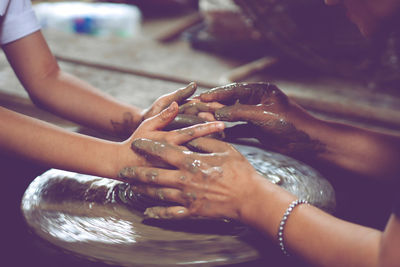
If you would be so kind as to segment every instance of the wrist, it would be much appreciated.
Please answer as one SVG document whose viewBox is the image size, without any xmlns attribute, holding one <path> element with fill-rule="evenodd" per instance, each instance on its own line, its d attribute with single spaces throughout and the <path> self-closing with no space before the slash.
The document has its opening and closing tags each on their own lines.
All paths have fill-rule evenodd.
<svg viewBox="0 0 400 267">
<path fill-rule="evenodd" d="M 113 150 L 110 169 L 110 173 L 112 178 L 119 178 L 119 174 L 121 170 L 127 167 L 140 166 L 145 166 L 145 159 L 133 151 L 130 147 L 130 143 L 129 139 L 122 142 L 118 142 L 114 144 L 114 148 Z"/>
<path fill-rule="evenodd" d="M 272 239 L 276 236 L 281 218 L 289 204 L 297 198 L 278 186 L 270 182 L 265 178 L 260 175 L 256 174 L 258 176 L 253 179 L 254 181 L 251 194 L 249 194 L 240 207 L 240 216 L 239 220 L 246 224 L 247 224 L 268 234 Z"/>
<path fill-rule="evenodd" d="M 324 121 L 314 117 L 295 103 L 291 103 L 288 109 L 283 113 L 276 126 L 271 130 L 274 134 L 273 138 L 277 138 L 271 143 L 269 130 L 267 127 L 267 138 L 260 141 L 262 142 L 266 142 L 267 146 L 271 144 L 273 149 L 279 152 L 307 162 L 312 162 L 322 154 L 325 150 L 325 144 L 321 139 L 321 133 L 324 127 Z"/>
</svg>

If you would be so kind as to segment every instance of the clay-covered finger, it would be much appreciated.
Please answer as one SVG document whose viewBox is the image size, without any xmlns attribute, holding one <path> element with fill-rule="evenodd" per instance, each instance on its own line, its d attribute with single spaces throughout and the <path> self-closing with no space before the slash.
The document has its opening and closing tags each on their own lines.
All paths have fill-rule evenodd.
<svg viewBox="0 0 400 267">
<path fill-rule="evenodd" d="M 285 100 L 286 96 L 281 90 L 273 84 L 266 82 L 258 82 L 254 83 L 236 83 L 212 89 L 211 90 L 200 95 L 200 100 L 204 102 L 216 101 L 222 103 L 231 105 L 238 101 L 243 104 L 252 104 L 254 105 L 267 102 L 272 98 L 277 98 Z"/>
<path fill-rule="evenodd" d="M 266 122 L 272 118 L 278 118 L 278 114 L 272 113 L 274 112 L 269 112 L 264 110 L 258 106 L 254 105 L 245 105 L 237 103 L 231 106 L 226 106 L 222 108 L 217 110 L 214 115 L 217 120 L 234 122 L 237 121 L 244 121 L 256 123 L 258 122 L 262 123 L 264 119 Z"/>
<path fill-rule="evenodd" d="M 238 83 L 234 83 L 230 84 L 218 87 L 212 89 L 202 93 L 199 95 L 199 99 L 204 102 L 213 102 L 211 101 L 223 102 L 231 100 L 233 101 L 238 98 L 238 93 L 240 89 L 240 88 Z"/>
<path fill-rule="evenodd" d="M 137 185 L 133 185 L 132 188 L 133 191 L 139 193 L 143 194 L 157 200 L 182 204 L 184 205 L 189 203 L 187 202 L 191 200 L 180 190 L 175 188 L 162 187 L 151 185 L 143 184 L 139 184 Z"/>
<path fill-rule="evenodd" d="M 176 144 L 180 144 L 185 143 L 195 138 L 204 136 L 219 132 L 223 130 L 225 126 L 223 122 L 218 122 L 214 121 L 216 122 L 211 122 L 199 124 L 200 125 L 195 125 L 181 129 L 175 130 L 169 133 L 170 134 L 174 134 L 174 139 L 173 143 Z"/>
<path fill-rule="evenodd" d="M 172 207 L 155 207 L 147 208 L 144 213 L 144 214 L 147 218 L 156 219 L 181 219 L 186 218 L 190 216 L 189 210 L 186 208 L 182 206 L 174 206 Z"/>
<path fill-rule="evenodd" d="M 144 116 L 145 118 L 146 119 L 155 115 L 159 113 L 167 107 L 173 102 L 175 102 L 182 103 L 186 98 L 190 97 L 194 93 L 197 88 L 197 85 L 193 82 L 187 86 L 179 89 L 171 93 L 164 95 L 157 99 L 150 109 L 146 112 Z"/>
<path fill-rule="evenodd" d="M 197 87 L 196 83 L 192 82 L 190 84 L 171 93 L 163 96 L 157 101 L 159 101 L 161 105 L 167 106 L 174 101 L 180 103 L 187 99 L 188 98 L 192 95 L 193 95 L 197 88 Z"/>
<path fill-rule="evenodd" d="M 179 107 L 179 113 L 192 115 L 196 115 L 200 112 L 209 112 L 213 113 L 216 110 L 222 107 L 223 107 L 223 105 L 217 102 L 206 103 L 202 102 L 191 102 L 184 104 Z"/>
<path fill-rule="evenodd" d="M 169 123 L 164 129 L 165 130 L 173 130 L 182 128 L 190 126 L 207 122 L 203 119 L 198 117 L 199 116 L 184 114 L 178 114 L 174 119 L 174 120 Z"/>
<path fill-rule="evenodd" d="M 167 106 L 174 101 L 180 103 L 188 98 L 192 95 L 193 95 L 197 88 L 197 87 L 196 83 L 192 82 L 191 83 L 184 87 L 180 88 L 177 90 L 173 92 L 163 96 L 159 99 L 165 106 Z"/>
<path fill-rule="evenodd" d="M 118 175 L 120 179 L 129 183 L 143 183 L 163 186 L 172 187 L 178 187 L 185 182 L 187 178 L 184 174 L 177 170 L 170 170 L 157 168 L 147 167 L 129 167 L 122 169 Z"/>
<path fill-rule="evenodd" d="M 202 119 L 206 120 L 207 121 L 214 121 L 216 120 L 215 117 L 213 113 L 203 112 L 199 112 L 197 116 Z"/>
<path fill-rule="evenodd" d="M 201 137 L 193 140 L 188 143 L 187 146 L 196 150 L 199 151 L 210 153 L 215 153 L 228 151 L 233 149 L 233 147 L 229 144 L 225 142 L 213 138 Z"/>
<path fill-rule="evenodd" d="M 189 156 L 190 152 L 179 147 L 175 145 L 143 138 L 140 138 L 133 141 L 131 145 L 132 150 L 144 156 L 144 157 L 149 156 L 154 157 L 163 161 L 164 162 L 169 164 L 173 166 L 178 166 Z"/>
<path fill-rule="evenodd" d="M 193 95 L 197 88 L 197 84 L 194 82 L 192 82 L 187 86 L 179 89 L 175 92 L 173 94 L 172 100 L 177 102 L 180 103 L 188 98 Z"/>
<path fill-rule="evenodd" d="M 162 129 L 166 126 L 172 121 L 173 121 L 176 116 L 178 113 L 178 105 L 176 102 L 172 102 L 170 106 L 165 109 L 158 114 L 144 121 L 141 127 L 142 130 L 146 129 L 149 130 L 153 130 Z"/>
</svg>

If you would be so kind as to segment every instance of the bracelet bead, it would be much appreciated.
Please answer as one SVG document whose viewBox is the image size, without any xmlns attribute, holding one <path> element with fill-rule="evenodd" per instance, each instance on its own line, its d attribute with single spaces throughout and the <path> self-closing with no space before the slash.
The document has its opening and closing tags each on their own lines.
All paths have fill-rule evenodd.
<svg viewBox="0 0 400 267">
<path fill-rule="evenodd" d="M 297 199 L 291 203 L 285 212 L 280 222 L 277 235 L 278 241 L 279 246 L 284 255 L 289 256 L 290 256 L 285 247 L 284 242 L 284 227 L 289 216 L 294 209 L 294 208 L 300 204 L 309 204 L 308 201 L 300 199 Z"/>
</svg>

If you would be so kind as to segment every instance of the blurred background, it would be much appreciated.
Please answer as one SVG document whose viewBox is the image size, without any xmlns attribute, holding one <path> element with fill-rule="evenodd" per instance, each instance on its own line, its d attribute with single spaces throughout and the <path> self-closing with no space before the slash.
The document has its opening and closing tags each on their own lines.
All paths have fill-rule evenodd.
<svg viewBox="0 0 400 267">
<path fill-rule="evenodd" d="M 160 96 L 195 81 L 201 91 L 234 82 L 270 81 L 277 84 L 284 92 L 309 111 L 322 118 L 350 123 L 362 127 L 396 134 L 400 133 L 399 40 L 396 30 L 386 31 L 376 38 L 364 39 L 355 26 L 348 20 L 342 7 L 328 7 L 320 0 L 275 1 L 270 0 L 158 0 L 92 1 L 44 1 L 32 0 L 33 5 L 45 36 L 62 69 L 79 77 L 118 99 L 145 109 Z M 0 164 L 3 175 L 14 178 L 4 188 L 9 189 L 2 196 L 6 216 L 1 226 L 10 262 L 7 266 L 41 265 L 46 266 L 107 266 L 102 263 L 95 263 L 67 255 L 55 248 L 49 247 L 30 233 L 19 211 L 20 200 L 26 188 L 33 179 L 45 171 L 45 167 L 0 153 Z M 336 174 L 343 193 L 338 196 L 338 209 L 340 217 L 382 229 L 387 217 L 387 211 L 381 210 L 379 201 L 389 201 L 389 196 L 380 195 L 381 189 L 372 182 L 361 191 L 355 183 L 350 185 L 342 174 Z M 69 130 L 94 135 L 99 134 L 53 115 L 34 106 L 16 78 L 3 53 L 0 53 L 0 105 L 18 112 L 50 122 Z M 370 211 L 366 212 L 359 209 L 369 199 Z M 350 191 L 359 190 L 358 198 L 354 199 Z"/>
</svg>

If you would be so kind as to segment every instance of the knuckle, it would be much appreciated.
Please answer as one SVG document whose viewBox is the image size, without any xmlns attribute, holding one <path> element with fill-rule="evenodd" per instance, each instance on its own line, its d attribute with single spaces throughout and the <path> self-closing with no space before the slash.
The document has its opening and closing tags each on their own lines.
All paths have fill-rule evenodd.
<svg viewBox="0 0 400 267">
<path fill-rule="evenodd" d="M 186 206 L 190 206 L 191 205 L 191 201 L 190 200 L 187 196 L 186 193 L 181 191 L 177 197 L 179 199 L 179 203 L 180 202 Z"/>
<path fill-rule="evenodd" d="M 144 176 L 145 177 L 145 181 L 149 182 L 153 182 L 153 183 L 158 181 L 158 176 L 159 174 L 157 170 L 151 169 L 147 171 L 146 172 Z"/>
<path fill-rule="evenodd" d="M 194 136 L 198 126 L 194 127 L 196 128 L 190 128 L 182 129 L 179 131 L 178 131 L 181 135 L 190 136 Z"/>
<path fill-rule="evenodd" d="M 118 177 L 123 179 L 128 178 L 134 178 L 136 174 L 135 169 L 135 167 L 127 167 L 123 169 L 119 172 Z"/>
<path fill-rule="evenodd" d="M 186 186 L 187 184 L 187 179 L 186 175 L 182 174 L 180 175 L 179 176 L 177 180 L 176 178 L 176 182 L 177 186 L 182 187 Z"/>
<path fill-rule="evenodd" d="M 155 192 L 156 196 L 161 200 L 165 200 L 165 191 L 162 189 L 156 189 Z"/>
</svg>

